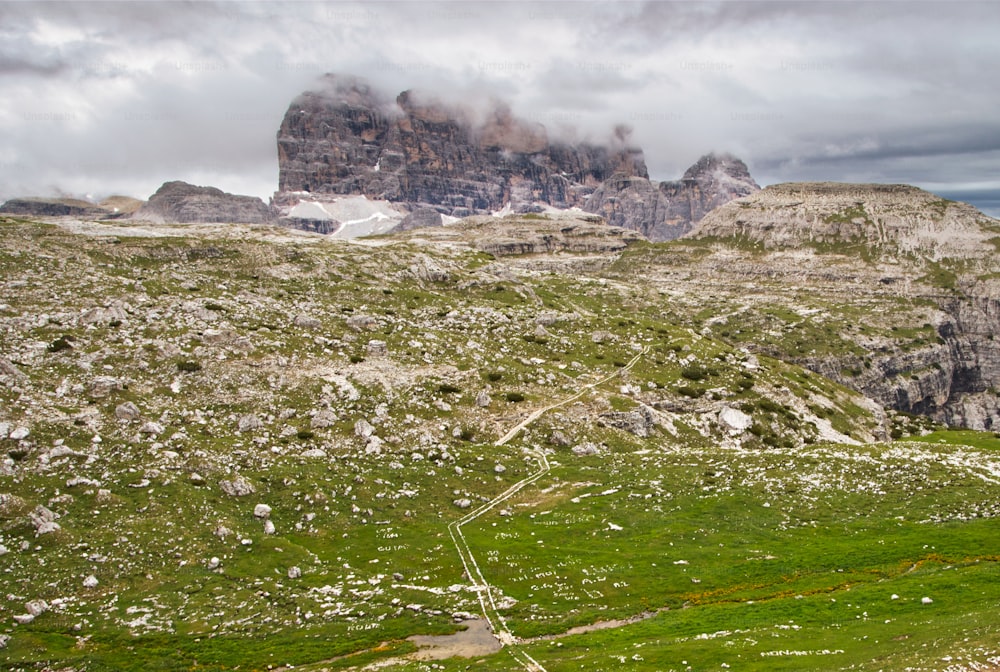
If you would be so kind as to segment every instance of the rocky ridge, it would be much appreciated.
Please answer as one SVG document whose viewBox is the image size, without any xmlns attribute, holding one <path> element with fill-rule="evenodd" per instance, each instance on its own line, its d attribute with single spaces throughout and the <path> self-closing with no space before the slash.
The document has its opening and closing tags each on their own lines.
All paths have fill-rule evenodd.
<svg viewBox="0 0 1000 672">
<path fill-rule="evenodd" d="M 687 170 L 681 180 L 658 183 L 639 176 L 616 175 L 602 184 L 590 197 L 584 206 L 585 211 L 601 214 L 610 224 L 636 229 L 652 241 L 673 240 L 689 232 L 704 216 L 715 208 L 735 199 L 750 195 L 761 190 L 742 161 L 728 154 L 703 156 Z"/>
<path fill-rule="evenodd" d="M 71 217 L 93 219 L 113 219 L 130 215 L 143 204 L 139 200 L 123 196 L 111 196 L 98 203 L 72 198 L 16 198 L 5 201 L 0 207 L 0 213 L 11 215 L 37 217 Z"/>
<path fill-rule="evenodd" d="M 149 199 L 146 203 L 131 215 L 131 219 L 159 223 L 246 223 L 259 224 L 269 222 L 275 218 L 272 210 L 257 197 L 230 194 L 213 187 L 192 185 L 181 181 L 165 182 Z"/>
</svg>

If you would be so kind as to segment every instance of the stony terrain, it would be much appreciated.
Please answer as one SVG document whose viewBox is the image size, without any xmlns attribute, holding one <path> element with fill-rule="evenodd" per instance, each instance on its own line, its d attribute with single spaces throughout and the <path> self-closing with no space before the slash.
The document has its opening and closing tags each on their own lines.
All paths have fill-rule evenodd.
<svg viewBox="0 0 1000 672">
<path fill-rule="evenodd" d="M 926 415 L 956 426 L 995 430 L 1000 424 L 1000 347 L 993 338 L 1000 329 L 1000 286 L 996 277 L 1000 223 L 962 203 L 947 201 L 925 191 L 904 185 L 799 184 L 773 185 L 756 194 L 722 206 L 705 217 L 688 239 L 698 248 L 679 265 L 674 253 L 661 258 L 667 267 L 647 266 L 651 276 L 667 271 L 659 281 L 673 285 L 678 273 L 688 279 L 695 273 L 707 292 L 717 297 L 718 313 L 706 319 L 711 328 L 758 351 L 773 353 L 861 391 L 891 409 Z M 766 313 L 749 325 L 742 323 L 751 312 Z"/>
<path fill-rule="evenodd" d="M 963 317 L 982 305 L 959 293 L 990 262 L 921 261 L 807 247 L 775 248 L 723 234 L 656 245 L 583 212 L 482 218 L 355 241 L 263 225 L 0 221 L 0 637 L 5 669 L 119 670 L 334 669 L 634 669 L 793 669 L 982 670 L 998 664 L 1000 441 L 991 433 L 947 431 L 927 417 L 903 414 L 818 371 L 818 360 L 880 364 L 875 345 L 903 356 L 941 347 L 949 304 Z M 419 654 L 418 644 L 467 653 L 466 644 L 424 639 L 487 618 L 504 649 L 476 648 L 474 659 Z M 483 644 L 481 625 L 467 639 Z"/>
</svg>

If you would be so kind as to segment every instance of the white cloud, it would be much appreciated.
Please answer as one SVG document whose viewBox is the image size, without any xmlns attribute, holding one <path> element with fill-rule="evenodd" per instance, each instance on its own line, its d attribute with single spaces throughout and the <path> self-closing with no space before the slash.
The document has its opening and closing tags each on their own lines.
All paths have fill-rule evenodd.
<svg viewBox="0 0 1000 672">
<path fill-rule="evenodd" d="M 544 123 L 552 133 L 603 139 L 614 123 L 630 123 L 655 179 L 675 178 L 704 152 L 730 151 L 745 158 L 760 183 L 804 179 L 904 181 L 972 194 L 1000 171 L 995 117 L 1000 91 L 992 83 L 1000 52 L 994 33 L 1000 21 L 1000 4 L 989 2 L 882 2 L 780 3 L 748 2 L 580 2 L 194 3 L 152 2 L 0 3 L 0 87 L 0 197 L 50 191 L 149 194 L 164 180 L 184 179 L 266 198 L 277 185 L 275 134 L 287 104 L 326 71 L 361 75 L 393 94 L 413 87 L 472 104 L 494 95 L 509 101 L 515 113 Z"/>
</svg>

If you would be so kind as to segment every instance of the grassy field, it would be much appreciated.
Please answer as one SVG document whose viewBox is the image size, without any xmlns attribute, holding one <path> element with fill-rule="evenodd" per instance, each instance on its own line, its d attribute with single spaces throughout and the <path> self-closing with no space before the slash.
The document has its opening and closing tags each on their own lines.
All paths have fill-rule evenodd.
<svg viewBox="0 0 1000 672">
<path fill-rule="evenodd" d="M 787 669 L 982 670 L 999 663 L 1000 441 L 991 433 L 939 431 L 887 442 L 889 427 L 921 428 L 934 423 L 885 417 L 860 395 L 817 374 L 742 347 L 743 339 L 770 334 L 776 347 L 797 349 L 793 326 L 831 352 L 852 353 L 852 343 L 771 305 L 703 331 L 711 310 L 615 277 L 570 276 L 521 268 L 473 251 L 405 244 L 383 248 L 325 241 L 266 242 L 252 235 L 116 238 L 70 234 L 52 226 L 5 219 L 0 240 L 0 354 L 4 384 L 0 388 L 0 670 L 168 670 L 363 669 L 524 669 L 510 653 L 432 663 L 412 660 L 411 635 L 448 633 L 480 606 L 447 526 L 537 471 L 543 453 L 552 469 L 508 501 L 463 526 L 464 535 L 518 645 L 547 670 L 604 669 L 666 670 Z M 534 410 L 568 398 L 599 379 L 606 382 L 542 416 L 502 448 L 494 443 Z M 913 320 L 877 335 L 923 346 L 933 334 Z M 614 628 L 571 634 L 571 628 L 627 620 Z M 722 418 L 737 411 L 749 424 L 733 429 Z M 846 307 L 834 319 L 852 321 Z"/>
</svg>

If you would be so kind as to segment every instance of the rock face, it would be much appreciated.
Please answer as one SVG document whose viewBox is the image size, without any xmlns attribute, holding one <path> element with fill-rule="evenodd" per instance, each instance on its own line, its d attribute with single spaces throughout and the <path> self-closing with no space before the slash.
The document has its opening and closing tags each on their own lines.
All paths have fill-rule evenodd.
<svg viewBox="0 0 1000 672">
<path fill-rule="evenodd" d="M 532 211 L 539 202 L 562 208 L 582 205 L 593 190 L 614 173 L 648 177 L 642 153 L 625 142 L 627 133 L 620 128 L 611 147 L 588 144 L 575 146 L 550 140 L 543 126 L 515 118 L 508 107 L 497 102 L 480 120 L 473 113 L 412 91 L 403 92 L 393 102 L 357 78 L 328 75 L 319 90 L 306 92 L 291 104 L 278 131 L 279 191 L 274 200 L 280 206 L 293 206 L 305 191 L 315 195 L 361 194 L 371 198 L 411 204 L 411 208 L 428 207 L 443 214 L 458 216 L 487 213 L 511 205 L 515 211 Z"/>
<path fill-rule="evenodd" d="M 181 181 L 166 182 L 150 197 L 149 201 L 132 215 L 133 219 L 162 223 L 192 223 L 197 222 L 220 223 L 243 223 L 256 224 L 270 222 L 273 218 L 272 210 L 258 198 L 230 194 L 213 187 L 194 186 Z"/>
<path fill-rule="evenodd" d="M 682 180 L 656 183 L 639 176 L 616 175 L 604 183 L 593 193 L 584 206 L 585 211 L 601 214 L 610 224 L 636 229 L 652 241 L 673 240 L 690 231 L 708 212 L 725 203 L 758 192 L 760 188 L 751 176 L 747 167 L 742 161 L 730 155 L 709 154 L 703 157 L 686 171 Z"/>
<path fill-rule="evenodd" d="M 906 311 L 925 305 L 924 330 L 930 333 L 922 342 L 901 347 L 883 338 L 852 339 L 862 350 L 851 354 L 793 357 L 793 361 L 858 391 L 889 408 L 928 416 L 955 426 L 996 430 L 1000 425 L 1000 344 L 993 337 L 1000 329 L 1000 281 L 996 277 L 996 244 L 1000 224 L 967 204 L 948 201 L 913 186 L 900 185 L 817 183 L 793 183 L 770 186 L 759 192 L 719 207 L 703 218 L 689 236 L 770 254 L 766 275 L 829 283 L 830 293 L 847 292 L 845 304 L 860 296 L 891 297 Z M 762 271 L 731 259 L 713 272 L 743 275 L 743 284 Z M 787 268 L 776 259 L 795 260 Z"/>
</svg>

